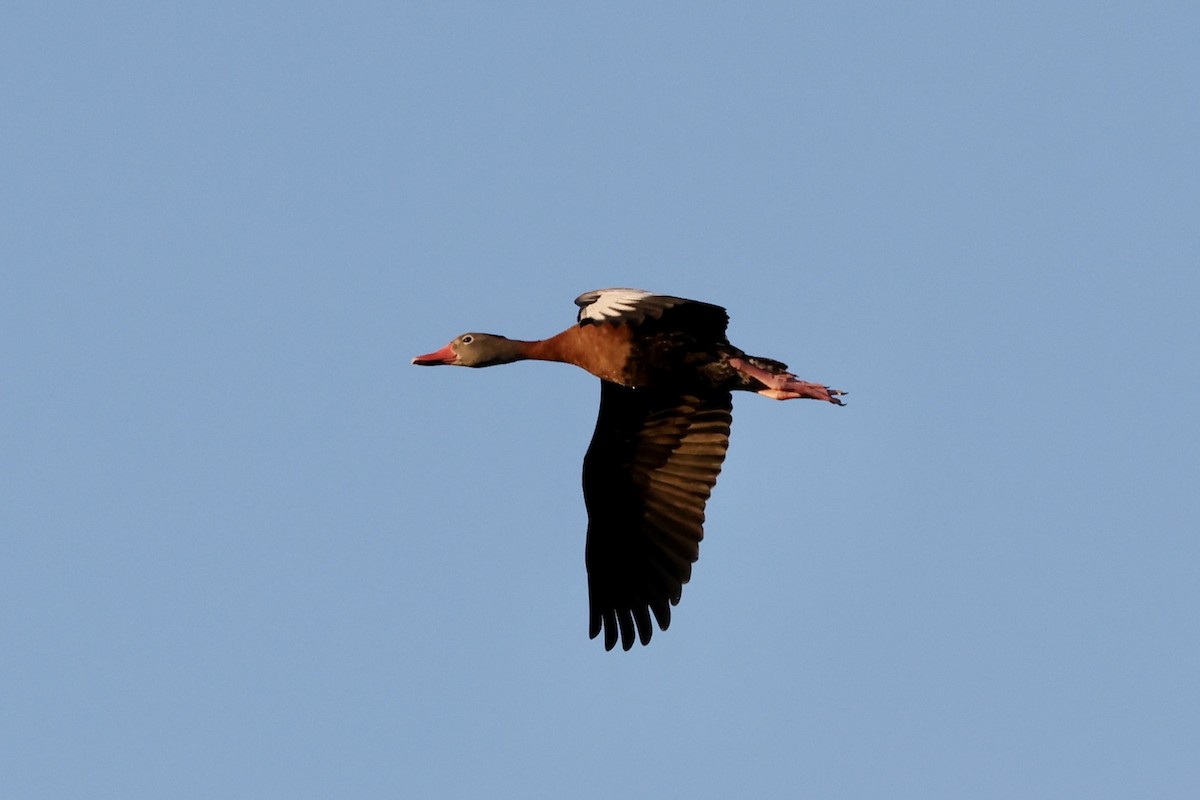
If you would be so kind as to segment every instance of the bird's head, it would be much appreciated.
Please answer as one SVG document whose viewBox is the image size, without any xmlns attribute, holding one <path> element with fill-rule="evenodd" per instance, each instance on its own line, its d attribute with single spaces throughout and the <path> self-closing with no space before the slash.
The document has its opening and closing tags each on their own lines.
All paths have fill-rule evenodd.
<svg viewBox="0 0 1200 800">
<path fill-rule="evenodd" d="M 473 367 L 483 367 L 510 362 L 519 359 L 518 343 L 505 337 L 492 334 L 470 332 L 462 334 L 437 351 L 416 357 L 412 360 L 413 364 L 425 366 L 446 365 Z"/>
</svg>

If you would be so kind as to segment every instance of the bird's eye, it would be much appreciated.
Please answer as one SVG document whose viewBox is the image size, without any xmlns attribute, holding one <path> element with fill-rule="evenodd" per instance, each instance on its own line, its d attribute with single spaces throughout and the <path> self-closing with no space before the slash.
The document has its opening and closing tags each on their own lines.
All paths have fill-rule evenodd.
<svg viewBox="0 0 1200 800">
<path fill-rule="evenodd" d="M 460 342 L 463 344 L 472 344 L 474 337 L 471 335 L 465 335 L 461 337 Z"/>
</svg>

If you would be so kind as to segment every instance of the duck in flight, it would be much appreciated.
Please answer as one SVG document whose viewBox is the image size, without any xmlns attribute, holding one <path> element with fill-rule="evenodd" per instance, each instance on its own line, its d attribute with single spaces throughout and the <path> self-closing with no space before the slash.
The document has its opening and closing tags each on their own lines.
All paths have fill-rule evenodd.
<svg viewBox="0 0 1200 800">
<path fill-rule="evenodd" d="M 619 643 L 628 651 L 636 639 L 647 645 L 654 631 L 651 615 L 664 632 L 699 553 L 706 503 L 725 458 L 731 422 L 732 391 L 750 391 L 776 400 L 811 399 L 842 405 L 842 391 L 799 380 L 780 361 L 748 355 L 727 341 L 727 310 L 713 304 L 618 287 L 588 292 L 577 298 L 577 324 L 546 340 L 522 341 L 484 333 L 464 333 L 439 350 L 412 359 L 414 364 L 483 367 L 530 359 L 575 364 L 601 379 L 600 407 L 595 430 L 583 464 L 583 489 L 588 521 L 585 555 L 589 589 L 590 638 L 603 632 L 606 651 Z"/>
</svg>

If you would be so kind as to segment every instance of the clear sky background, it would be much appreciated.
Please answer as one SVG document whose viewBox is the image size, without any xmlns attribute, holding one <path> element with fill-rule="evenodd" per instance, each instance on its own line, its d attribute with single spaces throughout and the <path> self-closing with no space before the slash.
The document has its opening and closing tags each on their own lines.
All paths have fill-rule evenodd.
<svg viewBox="0 0 1200 800">
<path fill-rule="evenodd" d="M 10 2 L 0 14 L 0 796 L 8 798 L 1103 798 L 1200 796 L 1200 432 L 1195 411 L 1200 388 L 1200 7 L 1193 2 L 961 4 L 93 3 Z M 597 381 L 568 366 L 527 363 L 489 370 L 417 369 L 408 360 L 469 329 L 540 338 L 571 325 L 579 292 L 628 285 L 726 305 L 735 344 L 850 392 L 848 408 L 738 396 L 730 455 L 711 502 L 700 560 L 668 632 L 627 654 L 588 639 L 580 465 L 596 415 Z"/>
</svg>

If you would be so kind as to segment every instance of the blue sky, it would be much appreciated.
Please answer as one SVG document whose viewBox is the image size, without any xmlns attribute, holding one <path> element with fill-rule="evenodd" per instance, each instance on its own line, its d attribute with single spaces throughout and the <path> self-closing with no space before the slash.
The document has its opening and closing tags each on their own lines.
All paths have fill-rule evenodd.
<svg viewBox="0 0 1200 800">
<path fill-rule="evenodd" d="M 1200 11 L 1193 4 L 352 4 L 7 4 L 0 27 L 0 249 L 6 270 L 0 300 L 0 796 L 29 798 L 434 797 L 1192 798 L 1200 788 L 1200 674 L 1197 379 L 1200 284 Z M 576 294 L 605 286 L 634 286 L 726 305 L 732 340 L 750 352 L 787 361 L 802 377 L 851 390 L 848 408 L 737 397 L 730 454 L 711 502 L 701 557 L 668 632 L 626 654 L 588 640 L 579 467 L 596 416 L 597 381 L 568 366 L 524 363 L 485 371 L 416 369 L 408 361 L 466 330 L 544 337 L 572 323 Z"/>
</svg>

